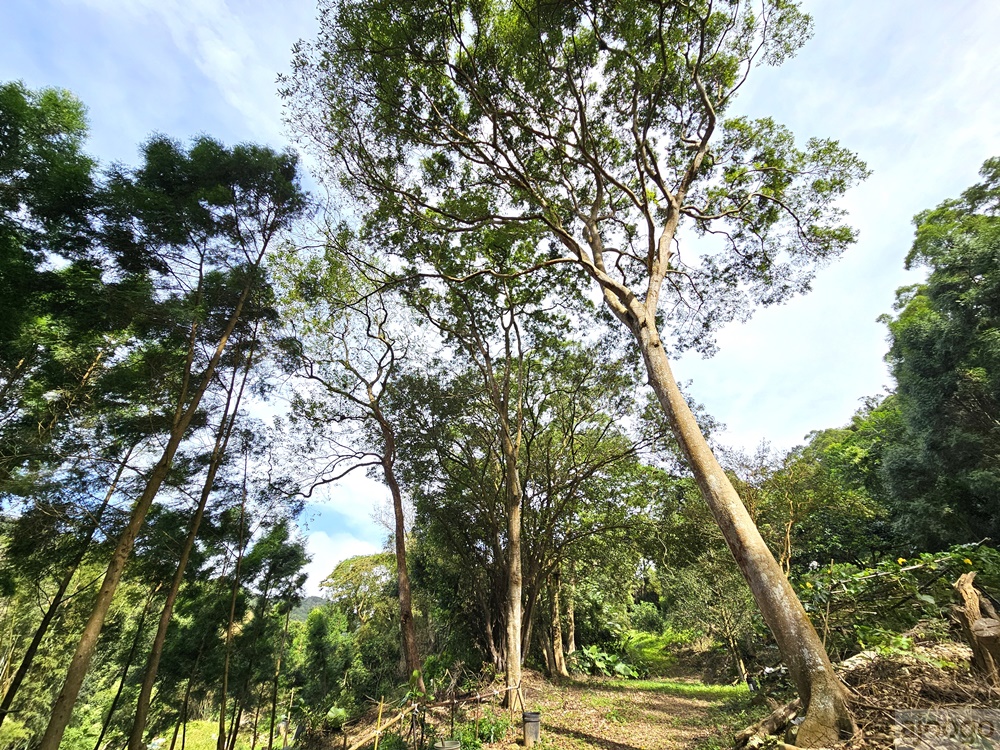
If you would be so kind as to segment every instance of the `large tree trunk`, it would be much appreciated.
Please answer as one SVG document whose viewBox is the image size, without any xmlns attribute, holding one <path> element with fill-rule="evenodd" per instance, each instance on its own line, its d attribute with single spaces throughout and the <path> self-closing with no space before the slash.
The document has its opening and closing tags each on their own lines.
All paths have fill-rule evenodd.
<svg viewBox="0 0 1000 750">
<path fill-rule="evenodd" d="M 972 584 L 977 573 L 973 571 L 961 575 L 954 586 L 962 600 L 962 606 L 954 606 L 954 612 L 973 651 L 973 668 L 984 676 L 991 685 L 1000 687 L 1000 621 L 989 600 L 981 596 Z"/>
<path fill-rule="evenodd" d="M 84 536 L 79 542 L 79 549 L 61 579 L 57 590 L 44 614 L 0 703 L 0 727 L 8 713 L 18 690 L 28 673 L 42 641 L 50 625 L 61 605 L 66 593 L 79 566 L 82 562 L 105 511 L 116 489 L 135 446 L 133 445 L 126 452 L 108 489 L 98 510 L 95 512 Z"/>
<path fill-rule="evenodd" d="M 506 466 L 507 496 L 507 532 L 508 532 L 506 629 L 505 648 L 506 652 L 505 679 L 507 691 L 506 695 L 507 701 L 513 701 L 515 692 L 519 693 L 521 678 L 522 644 L 522 577 L 521 544 L 521 508 L 522 495 L 517 464 L 517 452 L 508 436 L 503 437 Z"/>
<path fill-rule="evenodd" d="M 565 608 L 566 612 L 566 628 L 567 642 L 566 655 L 576 652 L 575 627 L 575 588 L 576 584 L 575 569 L 573 563 L 570 563 L 570 576 L 567 591 Z"/>
<path fill-rule="evenodd" d="M 187 391 L 196 346 L 194 325 L 192 329 L 184 384 L 178 401 L 170 436 L 161 456 L 151 472 L 144 491 L 133 507 L 128 525 L 122 534 L 110 561 L 96 601 L 68 669 L 64 684 L 54 704 L 48 725 L 37 750 L 58 750 L 88 669 L 108 611 L 139 531 L 152 504 L 170 470 L 173 459 L 210 384 L 230 338 L 240 318 L 251 289 L 249 282 L 244 288 L 197 387 L 189 400 Z"/>
<path fill-rule="evenodd" d="M 557 569 L 552 575 L 550 588 L 551 596 L 551 637 L 553 653 L 553 664 L 555 675 L 562 677 L 569 677 L 564 654 L 560 610 L 560 576 Z"/>
<path fill-rule="evenodd" d="M 640 345 L 651 385 L 688 460 L 700 489 L 734 556 L 776 641 L 806 710 L 805 721 L 799 726 L 795 744 L 804 747 L 828 746 L 858 731 L 847 706 L 845 689 L 834 671 L 822 644 L 790 584 L 765 543 L 740 498 L 713 454 L 675 380 L 658 334 L 651 325 L 642 325 L 632 330 Z"/>
</svg>

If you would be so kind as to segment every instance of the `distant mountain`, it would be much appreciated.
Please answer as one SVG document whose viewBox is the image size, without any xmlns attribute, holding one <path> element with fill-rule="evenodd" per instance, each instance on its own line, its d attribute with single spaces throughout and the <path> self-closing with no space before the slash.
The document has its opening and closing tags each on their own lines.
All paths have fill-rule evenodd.
<svg viewBox="0 0 1000 750">
<path fill-rule="evenodd" d="M 305 621 L 309 613 L 316 608 L 330 603 L 326 598 L 317 596 L 309 596 L 300 602 L 291 612 L 290 619 L 294 621 Z"/>
</svg>

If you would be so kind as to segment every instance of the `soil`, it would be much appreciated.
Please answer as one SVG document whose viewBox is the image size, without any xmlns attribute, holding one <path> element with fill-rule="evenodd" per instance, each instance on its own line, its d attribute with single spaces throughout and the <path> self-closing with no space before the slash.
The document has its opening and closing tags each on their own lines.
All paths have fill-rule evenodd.
<svg viewBox="0 0 1000 750">
<path fill-rule="evenodd" d="M 605 750 L 671 750 L 696 747 L 723 732 L 731 745 L 731 728 L 719 715 L 718 707 L 735 697 L 745 697 L 745 692 L 723 686 L 709 686 L 695 681 L 673 680 L 614 681 L 595 678 L 565 681 L 561 684 L 553 684 L 537 674 L 527 674 L 522 684 L 526 709 L 541 712 L 541 738 L 544 747 L 562 750 L 584 750 L 590 748 Z M 520 745 L 509 742 L 483 746 L 490 748 L 512 748 Z"/>
</svg>

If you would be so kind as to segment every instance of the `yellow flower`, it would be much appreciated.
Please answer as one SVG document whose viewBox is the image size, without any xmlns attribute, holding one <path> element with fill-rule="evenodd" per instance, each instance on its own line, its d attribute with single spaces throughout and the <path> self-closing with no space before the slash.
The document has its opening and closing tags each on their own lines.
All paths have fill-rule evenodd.
<svg viewBox="0 0 1000 750">
<path fill-rule="evenodd" d="M 900 565 L 902 565 L 906 562 L 906 558 L 903 558 L 901 557 L 897 559 L 897 563 Z"/>
<path fill-rule="evenodd" d="M 811 589 L 813 588 L 813 584 L 810 582 L 806 582 L 806 587 Z"/>
<path fill-rule="evenodd" d="M 968 565 L 972 565 L 973 564 L 972 562 L 969 558 L 965 558 L 963 561 L 964 563 Z"/>
</svg>

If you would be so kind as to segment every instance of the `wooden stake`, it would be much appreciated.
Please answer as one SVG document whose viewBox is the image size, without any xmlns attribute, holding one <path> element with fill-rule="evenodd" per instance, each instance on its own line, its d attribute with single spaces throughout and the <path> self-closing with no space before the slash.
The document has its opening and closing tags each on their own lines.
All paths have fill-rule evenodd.
<svg viewBox="0 0 1000 750">
<path fill-rule="evenodd" d="M 384 697 L 381 697 L 379 703 L 379 707 L 376 726 L 375 739 L 374 746 L 374 750 L 378 750 L 378 746 L 380 737 L 381 725 L 381 719 L 383 711 Z"/>
</svg>

